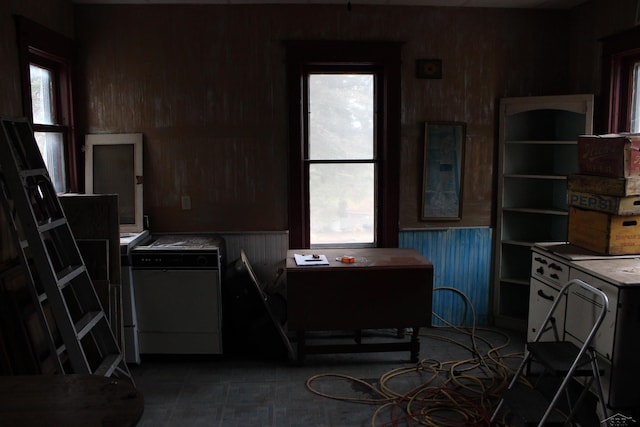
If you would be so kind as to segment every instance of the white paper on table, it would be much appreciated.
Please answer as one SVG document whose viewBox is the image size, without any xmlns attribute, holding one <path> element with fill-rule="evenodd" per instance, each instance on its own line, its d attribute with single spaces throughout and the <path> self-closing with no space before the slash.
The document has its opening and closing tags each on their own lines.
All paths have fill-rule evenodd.
<svg viewBox="0 0 640 427">
<path fill-rule="evenodd" d="M 311 266 L 324 265 L 330 265 L 326 255 L 319 255 L 319 258 L 314 258 L 313 254 L 306 255 L 298 254 L 294 254 L 296 265 L 301 266 L 307 265 Z"/>
</svg>

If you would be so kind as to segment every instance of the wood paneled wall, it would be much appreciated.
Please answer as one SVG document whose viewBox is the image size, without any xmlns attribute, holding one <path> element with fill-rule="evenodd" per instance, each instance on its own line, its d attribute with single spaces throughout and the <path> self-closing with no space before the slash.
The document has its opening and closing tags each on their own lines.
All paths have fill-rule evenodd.
<svg viewBox="0 0 640 427">
<path fill-rule="evenodd" d="M 12 0 L 0 2 L 0 55 L 2 75 L 0 82 L 0 116 L 20 116 L 22 110 L 13 14 L 21 14 L 76 40 L 78 47 L 76 96 L 79 133 L 140 131 L 145 133 L 145 203 L 153 231 L 208 231 L 287 230 L 286 114 L 282 41 L 292 39 L 403 40 L 401 161 L 400 228 L 491 226 L 492 222 L 496 128 L 495 108 L 500 97 L 569 93 L 600 92 L 599 38 L 634 26 L 636 0 L 592 0 L 570 11 L 542 10 L 367 6 L 355 5 L 349 13 L 343 5 L 316 5 L 242 6 L 208 5 L 175 6 L 165 5 L 73 5 L 70 0 Z M 419 220 L 423 146 L 423 122 L 427 120 L 453 120 L 467 122 L 467 144 L 462 221 L 426 223 Z M 438 80 L 416 79 L 413 72 L 417 58 L 440 58 L 443 62 L 443 78 Z M 192 210 L 181 210 L 182 195 L 191 196 Z"/>
<path fill-rule="evenodd" d="M 75 7 L 81 79 L 78 86 L 80 126 L 87 133 L 116 132 L 143 132 L 145 136 L 145 211 L 150 217 L 152 231 L 287 230 L 287 115 L 283 41 L 292 39 L 371 40 L 403 41 L 402 88 L 402 138 L 398 143 L 402 161 L 400 227 L 453 226 L 490 226 L 492 216 L 495 153 L 496 99 L 507 96 L 559 94 L 569 91 L 569 11 L 502 9 L 354 6 L 350 13 L 344 6 L 316 5 L 231 6 L 219 5 L 161 6 L 88 5 Z M 423 147 L 423 123 L 426 119 L 467 122 L 467 146 L 462 221 L 430 224 L 419 221 Z M 416 79 L 414 73 L 417 58 L 441 58 L 444 78 L 437 80 Z M 192 210 L 181 210 L 182 195 L 191 196 Z"/>
</svg>

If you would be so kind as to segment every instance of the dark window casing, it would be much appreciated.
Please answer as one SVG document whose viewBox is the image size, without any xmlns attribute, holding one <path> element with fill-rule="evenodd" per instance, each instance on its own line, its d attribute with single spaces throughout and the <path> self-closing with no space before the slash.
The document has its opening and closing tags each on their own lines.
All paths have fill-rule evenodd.
<svg viewBox="0 0 640 427">
<path fill-rule="evenodd" d="M 630 119 L 633 84 L 633 67 L 635 63 L 640 61 L 640 27 L 636 27 L 628 31 L 604 38 L 602 42 L 603 53 L 602 68 L 602 103 L 603 107 L 599 115 L 598 133 L 609 133 L 628 132 L 630 128 Z"/>
<path fill-rule="evenodd" d="M 55 81 L 56 115 L 57 123 L 53 125 L 44 125 L 32 124 L 34 132 L 62 132 L 65 143 L 65 159 L 67 190 L 73 192 L 79 192 L 77 160 L 79 156 L 77 149 L 74 124 L 72 83 L 73 43 L 70 39 L 22 16 L 15 16 L 17 31 L 20 70 L 23 104 L 23 113 L 32 123 L 32 112 L 31 89 L 29 65 L 33 63 L 55 71 Z"/>
<path fill-rule="evenodd" d="M 308 68 L 333 67 L 337 68 L 365 66 L 377 70 L 378 75 L 382 77 L 379 81 L 376 97 L 380 102 L 377 106 L 376 145 L 378 164 L 377 221 L 376 239 L 378 247 L 398 247 L 399 215 L 399 173 L 401 98 L 400 74 L 401 68 L 401 42 L 387 41 L 285 41 L 286 55 L 289 119 L 289 246 L 293 248 L 310 248 L 308 198 L 308 182 L 305 178 L 305 131 L 304 127 L 305 115 L 304 96 L 305 78 Z"/>
</svg>

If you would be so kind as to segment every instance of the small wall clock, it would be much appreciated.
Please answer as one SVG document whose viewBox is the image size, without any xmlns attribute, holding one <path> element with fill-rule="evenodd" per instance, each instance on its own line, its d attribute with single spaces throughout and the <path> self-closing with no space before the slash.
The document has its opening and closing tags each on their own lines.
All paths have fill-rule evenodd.
<svg viewBox="0 0 640 427">
<path fill-rule="evenodd" d="M 442 59 L 417 59 L 416 62 L 416 77 L 424 79 L 442 79 Z"/>
</svg>

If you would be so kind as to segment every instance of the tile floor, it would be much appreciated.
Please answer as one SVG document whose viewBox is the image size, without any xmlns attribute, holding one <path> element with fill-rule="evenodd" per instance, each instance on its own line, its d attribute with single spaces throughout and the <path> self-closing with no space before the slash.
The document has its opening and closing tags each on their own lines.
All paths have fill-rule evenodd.
<svg viewBox="0 0 640 427">
<path fill-rule="evenodd" d="M 256 356 L 180 357 L 143 357 L 141 365 L 131 367 L 134 378 L 145 399 L 145 411 L 138 425 L 144 427 L 174 426 L 259 427 L 353 427 L 395 425 L 402 426 L 415 425 L 401 418 L 409 400 L 398 397 L 390 401 L 388 397 L 394 393 L 400 396 L 415 388 L 421 391 L 410 403 L 412 409 L 419 407 L 426 397 L 432 402 L 447 395 L 439 392 L 445 382 L 448 390 L 458 387 L 449 394 L 460 403 L 456 407 L 469 409 L 472 417 L 478 417 L 477 425 L 488 425 L 482 418 L 483 411 L 477 407 L 479 391 L 491 388 L 490 381 L 501 380 L 502 374 L 476 368 L 476 363 L 461 363 L 480 355 L 487 365 L 496 368 L 492 358 L 514 368 L 519 363 L 523 346 L 523 336 L 506 331 L 476 330 L 476 339 L 448 328 L 428 328 L 421 331 L 421 353 L 424 369 L 416 369 L 417 364 L 409 362 L 407 352 L 318 355 L 309 355 L 302 366 L 285 360 Z M 364 339 L 396 339 L 394 331 L 375 331 L 376 337 Z M 380 395 L 367 385 L 387 391 L 387 395 Z M 318 393 L 311 392 L 306 383 L 312 378 L 311 385 Z M 384 406 L 381 398 L 396 404 Z M 472 403 L 462 399 L 472 394 Z M 480 383 L 478 377 L 490 377 Z M 400 421 L 395 424 L 386 424 L 395 419 Z M 499 349 L 489 354 L 489 348 Z M 445 425 L 443 420 L 433 425 Z"/>
</svg>

